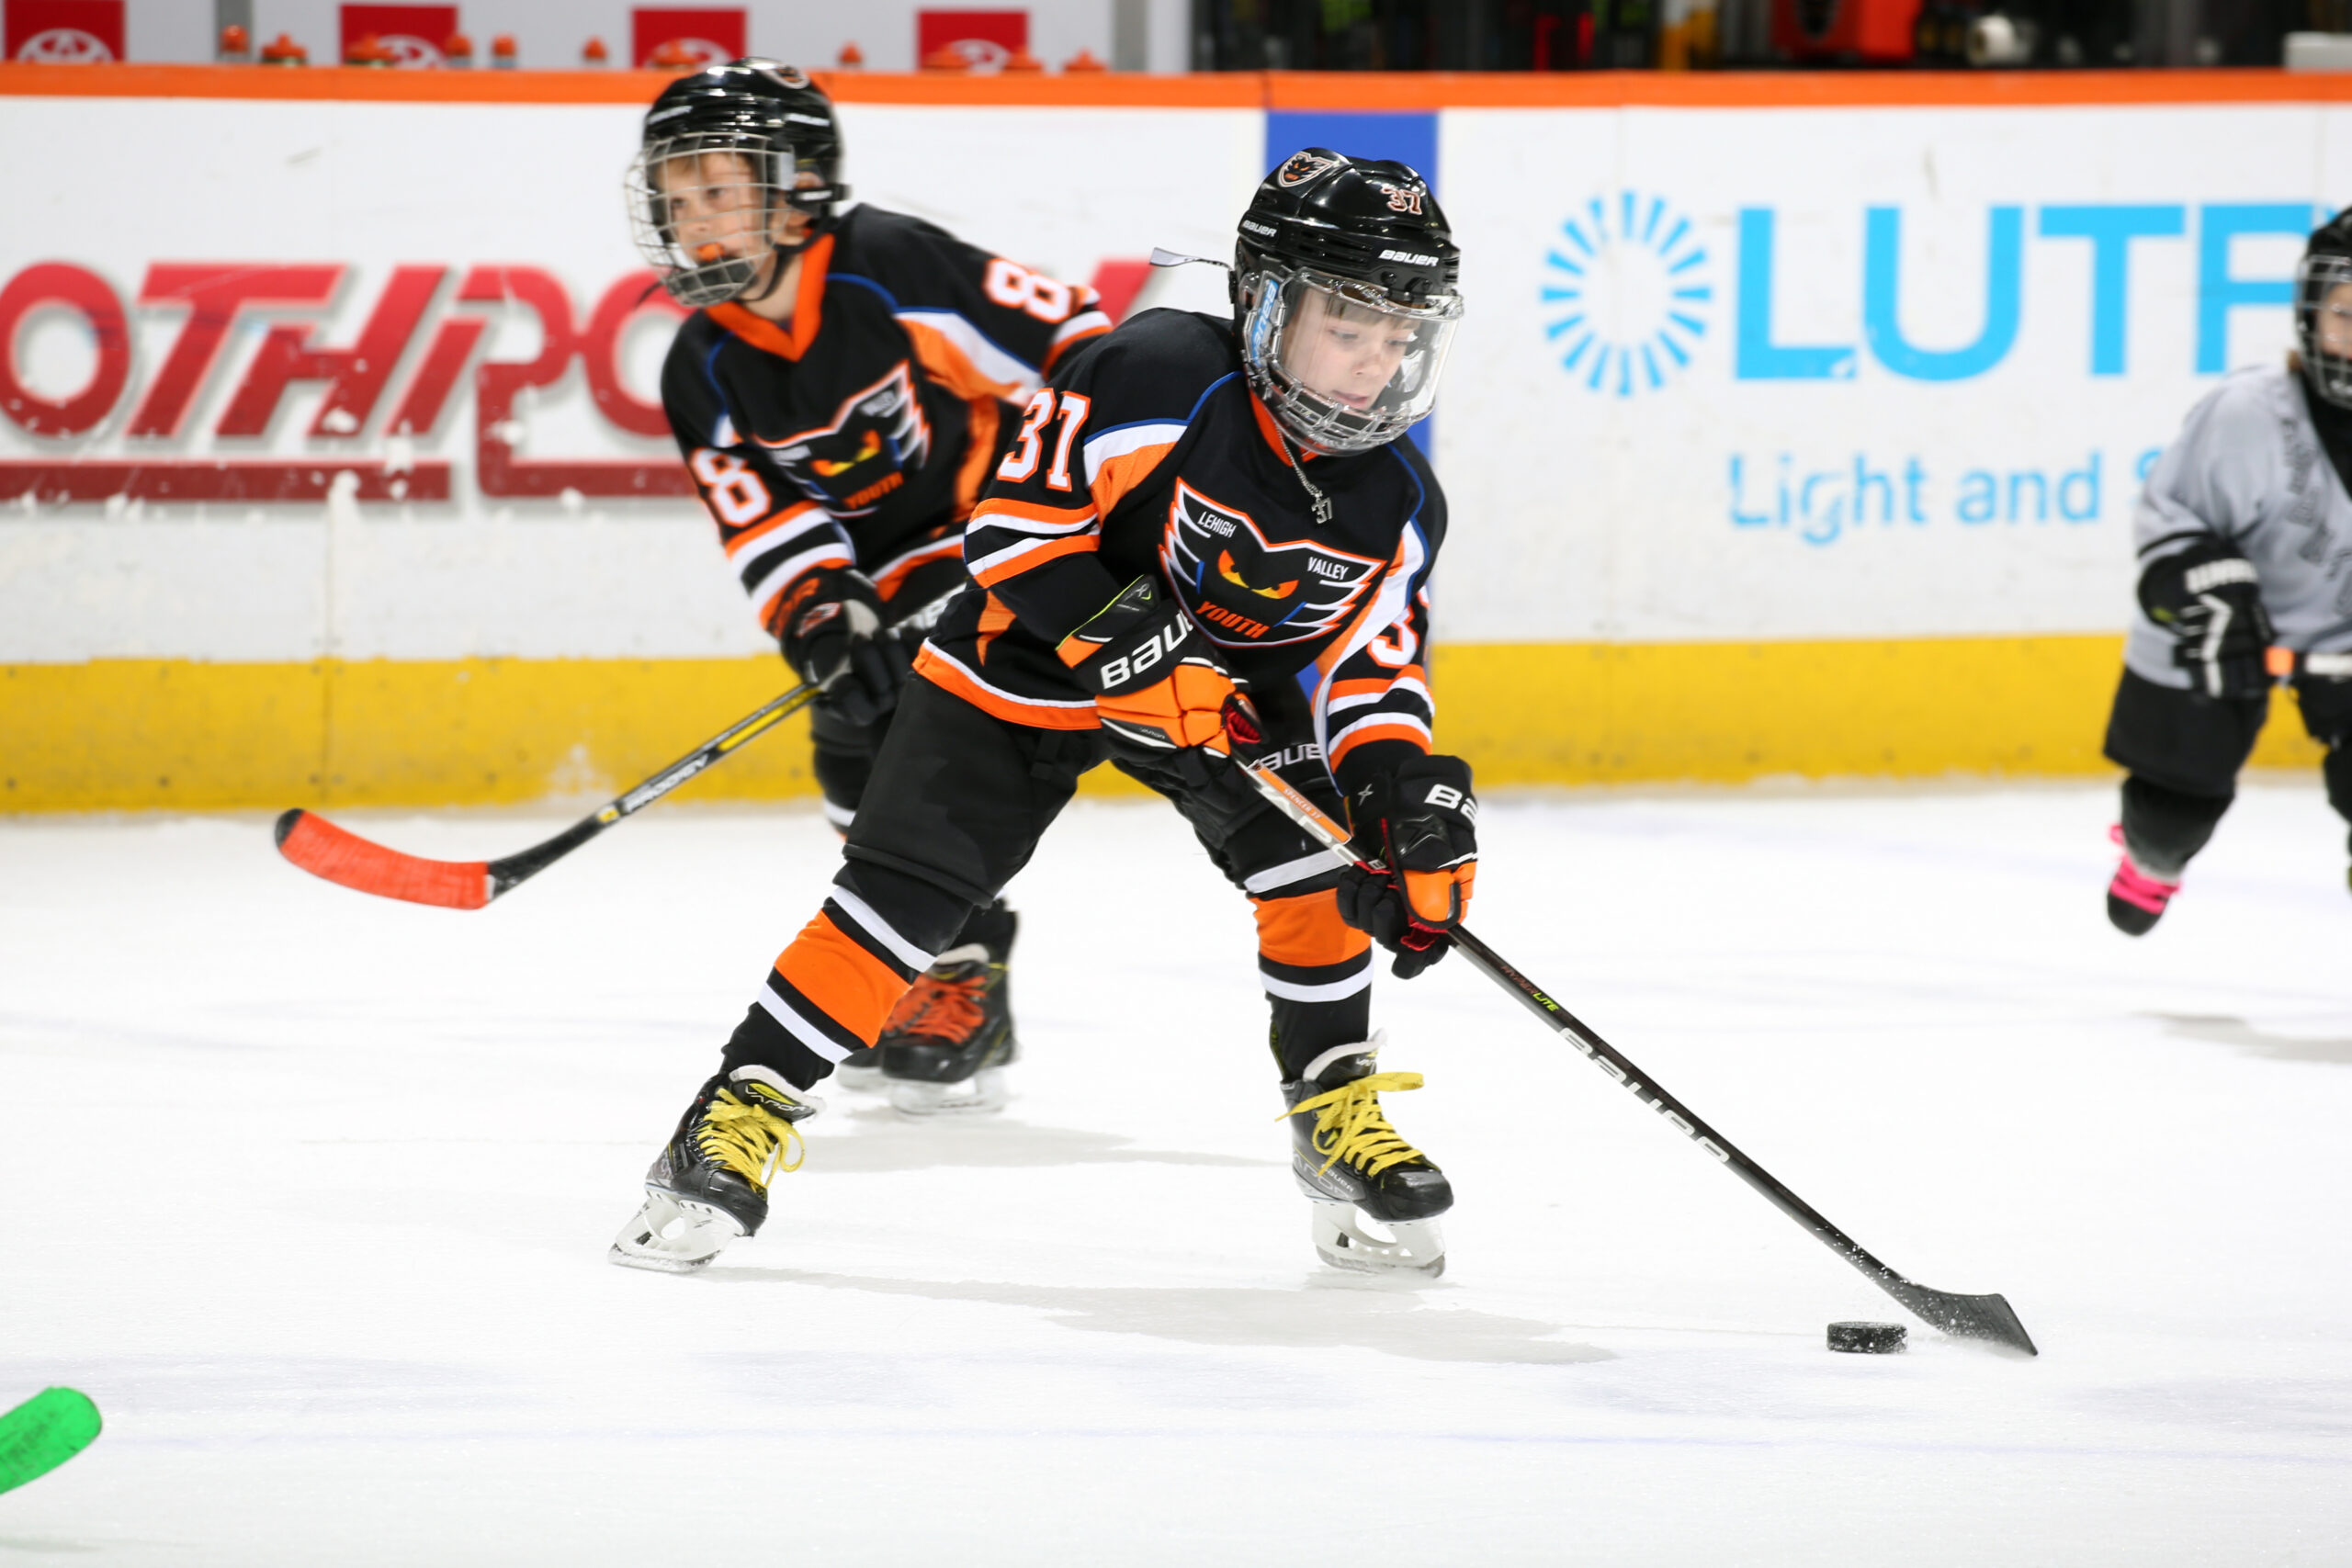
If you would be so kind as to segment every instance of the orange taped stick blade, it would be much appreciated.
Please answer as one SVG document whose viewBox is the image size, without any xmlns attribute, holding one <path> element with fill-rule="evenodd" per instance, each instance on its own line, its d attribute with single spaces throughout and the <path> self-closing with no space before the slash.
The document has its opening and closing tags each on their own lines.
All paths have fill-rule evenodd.
<svg viewBox="0 0 2352 1568">
<path fill-rule="evenodd" d="M 482 908 L 490 899 L 490 878 L 486 862 L 457 863 L 427 859 L 393 851 L 351 833 L 312 813 L 298 808 L 282 814 L 275 828 L 279 852 L 295 865 L 321 878 L 363 893 L 417 903 L 462 909 Z"/>
</svg>

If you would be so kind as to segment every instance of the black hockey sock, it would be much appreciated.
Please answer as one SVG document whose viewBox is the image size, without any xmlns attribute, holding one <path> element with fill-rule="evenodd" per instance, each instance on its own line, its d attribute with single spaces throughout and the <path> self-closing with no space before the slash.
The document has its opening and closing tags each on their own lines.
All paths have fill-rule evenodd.
<svg viewBox="0 0 2352 1568">
<path fill-rule="evenodd" d="M 1001 962 L 1007 958 L 1017 932 L 1018 918 L 1001 899 L 973 910 L 947 947 L 956 948 L 976 943 L 985 946 L 994 961 Z"/>
<path fill-rule="evenodd" d="M 2188 862 L 2208 844 L 2216 826 L 2232 803 L 2233 795 L 2211 796 L 2180 792 L 2133 774 L 2122 784 L 2121 821 L 2127 852 L 2143 872 L 2167 882 L 2177 881 Z"/>
</svg>

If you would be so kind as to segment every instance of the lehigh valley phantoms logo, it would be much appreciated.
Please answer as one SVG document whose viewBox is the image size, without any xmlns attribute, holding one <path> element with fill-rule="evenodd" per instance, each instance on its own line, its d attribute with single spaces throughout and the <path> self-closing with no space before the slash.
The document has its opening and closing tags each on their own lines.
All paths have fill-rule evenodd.
<svg viewBox="0 0 2352 1568">
<path fill-rule="evenodd" d="M 1276 178 L 1279 187 L 1290 188 L 1309 183 L 1336 167 L 1338 161 L 1334 158 L 1302 152 L 1292 156 L 1277 171 Z"/>
<path fill-rule="evenodd" d="M 1161 566 L 1214 639 L 1231 645 L 1272 645 L 1306 640 L 1343 624 L 1386 563 L 1310 541 L 1268 542 L 1247 513 L 1214 502 L 1178 479 L 1162 540 Z"/>
<path fill-rule="evenodd" d="M 762 444 L 809 497 L 841 518 L 867 513 L 905 482 L 907 469 L 920 469 L 928 454 L 931 434 L 911 381 L 908 362 L 901 360 L 885 378 L 842 400 L 831 425 Z"/>
</svg>

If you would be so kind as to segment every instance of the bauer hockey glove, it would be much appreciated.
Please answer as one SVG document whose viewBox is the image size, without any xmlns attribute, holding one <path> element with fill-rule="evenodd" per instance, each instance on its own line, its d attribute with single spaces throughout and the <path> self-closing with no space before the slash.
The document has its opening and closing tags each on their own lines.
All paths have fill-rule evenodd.
<svg viewBox="0 0 2352 1568">
<path fill-rule="evenodd" d="M 2144 570 L 2138 586 L 2139 602 L 2151 619 L 2176 636 L 2175 663 L 2191 673 L 2193 692 L 2209 699 L 2242 699 L 2263 696 L 2272 681 L 2265 663 L 2274 630 L 2261 599 L 2256 567 L 2229 545 L 2217 539 L 2155 561 Z"/>
<path fill-rule="evenodd" d="M 1374 868 L 1349 867 L 1337 891 L 1340 918 L 1396 954 L 1391 970 L 1399 978 L 1411 978 L 1440 960 L 1453 943 L 1450 933 L 1465 917 L 1476 874 L 1476 806 L 1469 766 L 1457 757 L 1435 755 L 1413 758 L 1356 787 L 1347 795 L 1353 847 Z"/>
<path fill-rule="evenodd" d="M 1223 718 L 1225 705 L 1243 689 L 1180 605 L 1153 578 L 1142 576 L 1127 586 L 1112 604 L 1062 640 L 1057 654 L 1094 695 L 1101 722 L 1114 737 L 1157 750 L 1171 750 L 1190 759 L 1205 783 L 1211 771 L 1199 761 L 1204 752 L 1224 759 L 1230 756 Z"/>
<path fill-rule="evenodd" d="M 828 567 L 808 572 L 794 585 L 777 610 L 777 630 L 784 657 L 803 681 L 824 687 L 821 702 L 847 724 L 871 726 L 891 711 L 909 675 L 910 654 L 902 640 L 883 626 L 880 599 L 872 582 L 854 570 Z"/>
</svg>

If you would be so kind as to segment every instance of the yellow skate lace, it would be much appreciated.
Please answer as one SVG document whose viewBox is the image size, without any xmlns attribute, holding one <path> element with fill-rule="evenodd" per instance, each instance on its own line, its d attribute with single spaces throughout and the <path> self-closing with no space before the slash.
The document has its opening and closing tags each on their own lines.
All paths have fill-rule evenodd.
<svg viewBox="0 0 2352 1568">
<path fill-rule="evenodd" d="M 1425 1084 L 1422 1074 L 1400 1072 L 1370 1075 L 1300 1102 L 1277 1120 L 1313 1111 L 1317 1120 L 1311 1141 L 1316 1151 L 1326 1156 L 1318 1175 L 1343 1159 L 1368 1176 L 1377 1176 L 1394 1166 L 1425 1156 L 1400 1136 L 1387 1121 L 1377 1099 L 1378 1092 L 1418 1089 Z"/>
<path fill-rule="evenodd" d="M 706 1111 L 696 1140 L 705 1156 L 741 1175 L 762 1190 L 775 1173 L 797 1170 L 805 1157 L 805 1145 L 794 1125 L 759 1105 L 739 1099 L 732 1090 L 721 1089 Z M 781 1157 L 789 1150 L 791 1156 L 787 1162 Z"/>
</svg>

